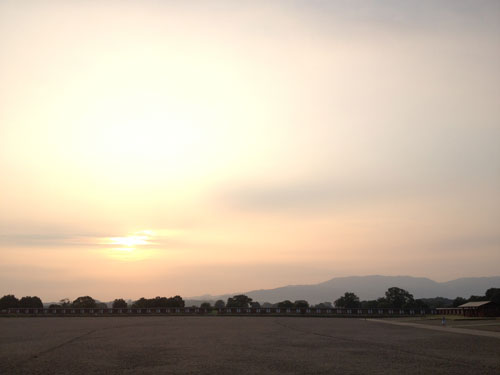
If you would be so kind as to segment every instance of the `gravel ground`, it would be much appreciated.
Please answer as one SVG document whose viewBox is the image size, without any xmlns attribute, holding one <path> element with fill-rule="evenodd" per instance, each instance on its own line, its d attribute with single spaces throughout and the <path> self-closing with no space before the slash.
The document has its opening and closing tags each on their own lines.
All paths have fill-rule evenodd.
<svg viewBox="0 0 500 375">
<path fill-rule="evenodd" d="M 453 328 L 461 328 L 477 330 L 489 331 L 496 332 L 500 332 L 500 318 L 482 319 L 451 319 L 447 317 L 446 320 L 446 326 Z M 442 326 L 441 318 L 436 318 L 434 319 L 427 319 L 413 320 L 412 322 L 416 323 L 437 326 Z"/>
<path fill-rule="evenodd" d="M 500 333 L 500 323 L 495 323 L 497 324 L 492 324 L 476 325 L 472 326 L 468 325 L 460 326 L 462 325 L 457 325 L 454 327 L 469 329 L 479 330 L 492 332 L 496 332 Z"/>
<path fill-rule="evenodd" d="M 221 317 L 134 317 L 82 318 L 72 317 L 48 318 L 0 318 L 0 374 L 225 374 L 459 374 L 500 374 L 500 341 L 494 338 L 474 336 L 372 322 L 359 319 L 325 318 Z"/>
</svg>

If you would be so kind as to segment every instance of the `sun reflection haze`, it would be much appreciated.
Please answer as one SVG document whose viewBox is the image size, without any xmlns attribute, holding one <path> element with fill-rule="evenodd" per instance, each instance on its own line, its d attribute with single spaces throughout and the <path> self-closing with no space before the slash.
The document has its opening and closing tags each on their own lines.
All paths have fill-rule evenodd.
<svg viewBox="0 0 500 375">
<path fill-rule="evenodd" d="M 152 240 L 154 232 L 149 230 L 144 230 L 127 236 L 113 237 L 106 238 L 102 243 L 106 245 L 116 246 L 117 245 L 121 247 L 105 248 L 105 253 L 109 258 L 125 261 L 134 261 L 143 260 L 152 257 L 154 253 L 154 250 L 147 247 L 155 244 L 150 240 Z"/>
</svg>

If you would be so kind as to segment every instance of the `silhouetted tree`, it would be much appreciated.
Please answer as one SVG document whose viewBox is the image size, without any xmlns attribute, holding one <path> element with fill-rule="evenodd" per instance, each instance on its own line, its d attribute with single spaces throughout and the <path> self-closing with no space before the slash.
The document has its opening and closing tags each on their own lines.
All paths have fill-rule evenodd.
<svg viewBox="0 0 500 375">
<path fill-rule="evenodd" d="M 485 294 L 486 300 L 488 300 L 500 305 L 500 288 L 491 288 L 487 290 Z"/>
<path fill-rule="evenodd" d="M 217 308 L 224 308 L 225 306 L 225 302 L 222 300 L 217 300 L 215 303 L 214 307 Z"/>
<path fill-rule="evenodd" d="M 211 304 L 208 302 L 203 302 L 200 307 L 204 309 L 211 310 L 212 308 Z"/>
<path fill-rule="evenodd" d="M 143 297 L 140 298 L 140 299 L 133 302 L 132 305 L 133 308 L 145 308 L 150 307 L 147 299 Z"/>
<path fill-rule="evenodd" d="M 147 307 L 159 308 L 172 307 L 170 306 L 169 305 L 169 299 L 165 297 L 162 297 L 158 296 L 153 299 L 149 299 L 148 301 L 148 305 Z"/>
<path fill-rule="evenodd" d="M 379 308 L 388 308 L 393 307 L 387 299 L 388 298 L 381 297 L 376 300 L 377 306 Z"/>
<path fill-rule="evenodd" d="M 170 297 L 168 298 L 159 296 L 151 299 L 147 299 L 143 297 L 133 303 L 132 306 L 134 308 L 155 308 L 176 307 L 185 307 L 185 302 L 180 296 Z"/>
<path fill-rule="evenodd" d="M 19 307 L 19 300 L 13 295 L 6 295 L 1 298 L 0 299 L 0 309 L 14 308 Z"/>
<path fill-rule="evenodd" d="M 322 302 L 320 303 L 315 305 L 314 308 L 320 308 L 322 309 L 331 308 L 333 307 L 331 302 Z"/>
<path fill-rule="evenodd" d="M 392 287 L 387 290 L 385 294 L 385 298 L 390 307 L 397 308 L 402 308 L 413 307 L 415 302 L 412 294 L 405 290 L 400 288 Z"/>
<path fill-rule="evenodd" d="M 286 301 L 279 302 L 278 305 L 279 308 L 293 308 L 295 306 L 294 303 L 289 300 L 284 300 Z"/>
<path fill-rule="evenodd" d="M 230 298 L 228 298 L 226 305 L 228 307 L 241 307 L 245 308 L 250 306 L 248 305 L 252 302 L 252 298 L 249 297 L 245 295 L 237 295 Z"/>
<path fill-rule="evenodd" d="M 361 306 L 361 304 L 358 296 L 355 294 L 351 292 L 346 292 L 343 296 L 334 301 L 334 303 L 336 307 L 347 308 L 357 308 Z"/>
<path fill-rule="evenodd" d="M 176 296 L 168 298 L 167 301 L 167 307 L 185 307 L 185 301 L 178 295 L 176 295 Z"/>
<path fill-rule="evenodd" d="M 416 299 L 413 304 L 408 306 L 408 308 L 422 309 L 427 310 L 425 309 L 433 308 L 427 301 L 427 299 Z M 437 304 L 442 303 L 442 301 L 438 299 Z M 446 306 L 442 306 L 444 307 L 448 307 L 452 306 L 448 303 Z"/>
<path fill-rule="evenodd" d="M 296 300 L 294 303 L 294 307 L 299 308 L 307 308 L 309 307 L 309 303 L 307 301 L 303 300 Z"/>
<path fill-rule="evenodd" d="M 43 304 L 40 298 L 36 296 L 33 297 L 29 296 L 25 296 L 27 297 L 22 297 L 19 301 L 19 307 L 28 308 L 43 308 Z"/>
<path fill-rule="evenodd" d="M 265 302 L 260 306 L 263 308 L 271 308 L 275 306 L 271 303 L 269 302 Z"/>
<path fill-rule="evenodd" d="M 70 298 L 64 298 L 60 300 L 58 304 L 62 307 L 66 308 L 67 307 L 71 307 L 72 304 L 70 300 L 68 299 Z"/>
<path fill-rule="evenodd" d="M 127 302 L 123 299 L 119 298 L 121 299 L 115 299 L 113 302 L 112 307 L 115 308 L 126 308 L 128 307 Z"/>
<path fill-rule="evenodd" d="M 88 296 L 81 296 L 83 297 L 79 297 L 72 302 L 72 307 L 79 308 L 94 308 L 98 307 L 96 302 L 92 297 Z"/>
<path fill-rule="evenodd" d="M 251 302 L 250 305 L 251 308 L 260 308 L 261 306 L 262 305 L 258 302 Z"/>
<path fill-rule="evenodd" d="M 414 306 L 408 306 L 411 307 L 421 307 L 422 302 L 426 306 L 423 308 L 439 308 L 452 307 L 453 303 L 454 302 L 450 299 L 443 297 L 436 297 L 432 298 L 427 298 L 419 299 L 415 300 Z"/>
<path fill-rule="evenodd" d="M 482 301 L 486 300 L 486 297 L 484 296 L 471 295 L 468 300 L 468 302 L 473 302 Z"/>
<path fill-rule="evenodd" d="M 367 300 L 365 301 L 361 301 L 361 307 L 364 308 L 369 308 L 371 309 L 380 307 L 377 300 Z"/>
<path fill-rule="evenodd" d="M 453 301 L 452 305 L 453 307 L 457 307 L 463 304 L 467 303 L 467 299 L 466 299 L 462 297 L 456 297 Z"/>
</svg>

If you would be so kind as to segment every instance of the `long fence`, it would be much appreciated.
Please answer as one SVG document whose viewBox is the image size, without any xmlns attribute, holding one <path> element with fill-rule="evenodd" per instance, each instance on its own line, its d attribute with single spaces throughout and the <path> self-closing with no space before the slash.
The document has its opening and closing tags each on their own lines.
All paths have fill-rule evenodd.
<svg viewBox="0 0 500 375">
<path fill-rule="evenodd" d="M 1 310 L 0 314 L 5 315 L 28 316 L 124 316 L 166 315 L 173 316 L 179 315 L 186 316 L 209 315 L 232 316 L 309 316 L 330 317 L 337 316 L 346 317 L 387 316 L 413 316 L 433 314 L 437 314 L 437 310 L 415 309 L 375 308 L 354 308 L 350 309 L 344 308 L 234 308 L 220 308 L 210 309 L 194 307 L 175 307 L 173 308 L 12 308 Z"/>
</svg>

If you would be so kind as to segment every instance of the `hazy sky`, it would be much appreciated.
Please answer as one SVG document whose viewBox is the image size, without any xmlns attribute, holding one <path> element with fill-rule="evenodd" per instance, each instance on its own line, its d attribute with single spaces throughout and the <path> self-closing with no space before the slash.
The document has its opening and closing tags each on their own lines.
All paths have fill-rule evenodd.
<svg viewBox="0 0 500 375">
<path fill-rule="evenodd" d="M 37 295 L 46 301 L 89 294 L 98 299 L 214 294 L 321 281 L 337 276 L 374 274 L 423 276 L 443 281 L 458 277 L 499 275 L 500 253 L 500 1 L 10 1 L 2 0 L 0 12 L 0 294 Z"/>
</svg>

